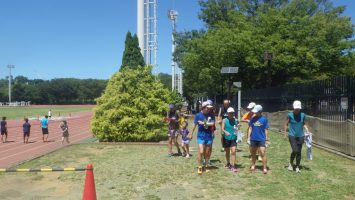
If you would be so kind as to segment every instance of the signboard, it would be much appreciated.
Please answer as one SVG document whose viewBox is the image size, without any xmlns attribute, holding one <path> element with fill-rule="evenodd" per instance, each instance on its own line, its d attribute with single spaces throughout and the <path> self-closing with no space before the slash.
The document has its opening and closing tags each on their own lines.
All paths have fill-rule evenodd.
<svg viewBox="0 0 355 200">
<path fill-rule="evenodd" d="M 221 72 L 221 74 L 233 74 L 238 73 L 239 67 L 222 67 Z"/>
<path fill-rule="evenodd" d="M 243 87 L 242 86 L 242 83 L 240 82 L 233 82 L 233 85 L 239 88 Z"/>
<path fill-rule="evenodd" d="M 348 108 L 348 97 L 341 97 L 341 107 L 343 110 L 347 110 Z"/>
</svg>

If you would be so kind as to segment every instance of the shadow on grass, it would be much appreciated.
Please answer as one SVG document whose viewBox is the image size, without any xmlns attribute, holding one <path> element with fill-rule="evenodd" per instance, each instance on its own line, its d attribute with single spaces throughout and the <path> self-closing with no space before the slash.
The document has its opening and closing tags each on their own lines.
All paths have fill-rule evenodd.
<svg viewBox="0 0 355 200">
<path fill-rule="evenodd" d="M 312 169 L 308 167 L 300 165 L 302 166 L 298 167 L 300 168 L 300 170 L 312 171 Z M 294 166 L 293 166 L 293 170 L 294 172 L 296 167 Z M 283 167 L 286 168 L 284 169 L 288 168 L 288 165 Z"/>
<path fill-rule="evenodd" d="M 7 141 L 4 143 L 11 143 L 16 141 Z"/>
</svg>

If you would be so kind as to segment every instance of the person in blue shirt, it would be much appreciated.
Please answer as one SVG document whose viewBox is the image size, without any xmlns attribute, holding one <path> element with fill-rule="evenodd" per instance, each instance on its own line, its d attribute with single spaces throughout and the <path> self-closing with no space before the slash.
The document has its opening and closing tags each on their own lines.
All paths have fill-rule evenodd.
<svg viewBox="0 0 355 200">
<path fill-rule="evenodd" d="M 292 149 L 292 152 L 290 156 L 290 162 L 288 168 L 288 170 L 293 171 L 293 166 L 294 160 L 296 157 L 296 166 L 295 170 L 298 174 L 300 172 L 300 168 L 299 170 L 301 159 L 302 146 L 304 142 L 305 133 L 304 135 L 304 129 L 308 132 L 309 132 L 308 128 L 306 124 L 306 119 L 305 115 L 302 111 L 301 113 L 302 106 L 301 102 L 297 100 L 293 102 L 293 112 L 289 112 L 287 118 L 285 125 L 285 132 L 284 137 L 289 139 L 290 145 Z"/>
<path fill-rule="evenodd" d="M 25 123 L 23 125 L 23 131 L 24 137 L 23 137 L 25 145 L 26 143 L 27 145 L 29 138 L 30 134 L 30 130 L 31 126 L 29 122 L 28 118 L 26 118 L 24 119 Z"/>
<path fill-rule="evenodd" d="M 49 135 L 48 126 L 48 117 L 46 114 L 45 118 L 41 119 L 40 124 L 41 124 L 42 132 L 43 138 L 42 136 L 43 142 L 48 142 L 48 133 Z"/>
<path fill-rule="evenodd" d="M 195 117 L 194 122 L 195 126 L 194 126 L 191 134 L 191 138 L 196 128 L 197 127 L 198 127 L 197 136 L 197 141 L 199 150 L 197 158 L 198 168 L 198 175 L 202 174 L 202 157 L 204 157 L 205 161 L 205 172 L 209 172 L 208 166 L 209 160 L 209 154 L 213 139 L 212 136 L 212 127 L 214 124 L 214 117 L 211 113 L 210 115 L 211 104 L 210 106 L 208 102 L 203 102 L 201 112 L 197 113 Z"/>
<path fill-rule="evenodd" d="M 255 172 L 256 153 L 258 149 L 262 159 L 263 169 L 263 173 L 267 175 L 267 161 L 266 152 L 265 150 L 266 144 L 269 144 L 268 135 L 268 127 L 269 129 L 268 121 L 266 117 L 262 116 L 262 111 L 263 109 L 261 105 L 256 105 L 252 110 L 252 112 L 256 114 L 255 115 L 249 122 L 248 137 L 248 144 L 250 144 L 250 148 L 252 159 L 252 164 L 250 169 Z"/>
</svg>

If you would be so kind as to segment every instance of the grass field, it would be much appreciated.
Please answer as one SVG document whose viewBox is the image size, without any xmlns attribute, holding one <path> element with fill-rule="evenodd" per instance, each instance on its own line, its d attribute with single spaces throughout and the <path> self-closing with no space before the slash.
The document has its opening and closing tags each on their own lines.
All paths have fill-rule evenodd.
<svg viewBox="0 0 355 200">
<path fill-rule="evenodd" d="M 213 170 L 201 176 L 197 175 L 196 162 L 196 152 L 192 150 L 193 158 L 167 157 L 167 146 L 144 146 L 89 144 L 74 145 L 18 166 L 24 168 L 55 167 L 84 167 L 88 163 L 93 163 L 98 199 L 226 199 L 338 199 L 355 199 L 355 162 L 318 149 L 314 149 L 314 161 L 307 161 L 303 155 L 303 166 L 301 173 L 289 172 L 286 168 L 290 151 L 289 144 L 276 133 L 271 133 L 271 144 L 267 151 L 270 169 L 269 174 L 263 175 L 260 170 L 252 174 L 249 170 L 250 162 L 248 156 L 247 146 L 244 144 L 238 147 L 241 151 L 236 154 L 239 166 L 239 173 L 233 174 L 224 168 L 225 161 L 224 153 L 220 152 L 220 145 L 217 137 L 212 158 Z M 0 174 L 0 193 L 1 199 L 80 199 L 82 195 L 85 176 L 83 172 L 52 172 L 54 173 Z M 195 139 L 192 146 L 196 150 Z"/>
<path fill-rule="evenodd" d="M 57 117 L 55 116 L 60 116 L 67 115 L 70 113 L 75 113 L 80 112 L 91 111 L 93 107 L 91 106 L 70 106 L 72 105 L 66 106 L 60 106 L 55 105 L 51 106 L 42 106 L 20 107 L 0 107 L 0 117 L 6 116 L 8 120 L 9 119 L 21 119 L 24 117 L 32 117 L 36 118 L 39 116 L 43 116 L 47 114 L 50 108 L 52 111 L 52 116 Z"/>
</svg>

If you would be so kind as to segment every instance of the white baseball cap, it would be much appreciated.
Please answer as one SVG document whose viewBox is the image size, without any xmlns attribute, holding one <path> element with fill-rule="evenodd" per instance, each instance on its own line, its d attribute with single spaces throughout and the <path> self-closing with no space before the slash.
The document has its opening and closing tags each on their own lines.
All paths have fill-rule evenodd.
<svg viewBox="0 0 355 200">
<path fill-rule="evenodd" d="M 297 100 L 293 102 L 293 109 L 302 109 L 302 105 L 300 101 Z"/>
<path fill-rule="evenodd" d="M 251 112 L 256 113 L 261 112 L 263 109 L 261 105 L 255 105 Z"/>
<path fill-rule="evenodd" d="M 206 101 L 202 103 L 202 107 L 205 107 L 209 105 L 210 104 Z"/>
<path fill-rule="evenodd" d="M 251 109 L 255 107 L 257 105 L 253 102 L 250 102 L 247 107 L 249 109 Z"/>
<path fill-rule="evenodd" d="M 230 106 L 227 110 L 227 113 L 234 113 L 236 111 L 231 107 Z"/>
</svg>

